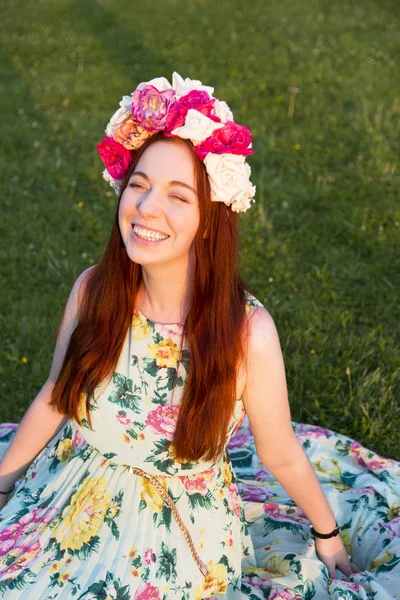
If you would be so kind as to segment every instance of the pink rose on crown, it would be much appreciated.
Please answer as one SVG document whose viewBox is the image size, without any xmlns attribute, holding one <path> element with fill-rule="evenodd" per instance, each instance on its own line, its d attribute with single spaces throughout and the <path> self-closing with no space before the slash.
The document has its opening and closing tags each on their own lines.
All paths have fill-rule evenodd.
<svg viewBox="0 0 400 600">
<path fill-rule="evenodd" d="M 221 120 L 218 117 L 212 116 L 212 110 L 216 99 L 210 98 L 208 93 L 204 91 L 192 90 L 186 95 L 181 97 L 171 108 L 167 116 L 166 125 L 166 135 L 171 135 L 170 132 L 175 129 L 184 125 L 187 113 L 189 109 L 194 109 L 212 119 L 218 122 Z"/>
<path fill-rule="evenodd" d="M 250 130 L 246 127 L 235 123 L 229 120 L 223 127 L 214 131 L 211 136 L 195 147 L 196 153 L 202 161 L 209 152 L 216 154 L 236 154 L 246 156 L 255 153 L 251 147 L 252 138 Z"/>
<path fill-rule="evenodd" d="M 97 145 L 97 149 L 107 171 L 113 179 L 120 180 L 124 178 L 128 170 L 134 155 L 121 144 L 110 137 L 106 137 Z"/>
<path fill-rule="evenodd" d="M 168 113 L 171 107 L 176 101 L 175 91 L 171 88 L 165 90 L 161 92 L 151 84 L 141 89 L 136 89 L 132 96 L 132 114 L 134 118 L 142 127 L 151 132 L 155 132 L 165 129 L 166 121 Z"/>
</svg>

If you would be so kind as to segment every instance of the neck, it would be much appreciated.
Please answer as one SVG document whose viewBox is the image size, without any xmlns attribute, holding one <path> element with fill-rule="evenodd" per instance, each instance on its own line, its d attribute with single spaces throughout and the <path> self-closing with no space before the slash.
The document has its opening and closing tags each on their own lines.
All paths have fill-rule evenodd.
<svg viewBox="0 0 400 600">
<path fill-rule="evenodd" d="M 136 303 L 143 314 L 151 320 L 163 323 L 182 323 L 185 321 L 189 308 L 193 284 L 191 273 L 189 268 L 183 269 L 176 266 L 164 265 L 152 265 L 142 266 L 142 281 L 136 299 Z"/>
</svg>

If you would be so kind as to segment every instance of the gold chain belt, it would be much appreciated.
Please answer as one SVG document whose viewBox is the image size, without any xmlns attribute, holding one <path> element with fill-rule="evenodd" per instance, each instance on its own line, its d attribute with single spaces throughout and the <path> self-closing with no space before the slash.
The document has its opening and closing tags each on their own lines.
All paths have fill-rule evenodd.
<svg viewBox="0 0 400 600">
<path fill-rule="evenodd" d="M 187 527 L 183 522 L 174 502 L 159 480 L 159 476 L 155 476 L 148 473 L 137 467 L 130 467 L 130 471 L 135 474 L 148 480 L 155 487 L 162 497 L 165 502 L 171 510 L 182 532 L 189 547 L 193 557 L 201 573 L 205 578 L 209 573 L 209 569 L 201 560 L 197 552 L 192 538 Z"/>
</svg>

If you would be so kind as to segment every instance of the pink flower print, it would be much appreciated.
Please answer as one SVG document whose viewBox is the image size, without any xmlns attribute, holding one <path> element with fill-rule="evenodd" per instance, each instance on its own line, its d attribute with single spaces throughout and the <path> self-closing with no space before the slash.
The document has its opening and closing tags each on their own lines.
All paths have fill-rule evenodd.
<svg viewBox="0 0 400 600">
<path fill-rule="evenodd" d="M 228 446 L 228 451 L 229 449 L 238 448 L 243 448 L 247 447 L 251 437 L 251 434 L 247 431 L 242 431 L 235 433 L 230 440 Z"/>
<path fill-rule="evenodd" d="M 14 545 L 11 549 L 8 542 L 8 550 L 4 552 L 3 544 L 0 542 L 0 578 L 4 575 L 10 574 L 15 575 L 19 572 L 28 567 L 30 563 L 34 560 L 41 550 L 42 548 L 39 540 L 38 540 L 29 546 L 25 543 L 18 545 Z"/>
<path fill-rule="evenodd" d="M 306 516 L 300 509 L 273 503 L 264 503 L 264 513 L 276 520 L 282 520 L 289 521 L 293 523 L 299 523 L 304 521 L 309 522 Z M 296 512 L 291 512 L 294 510 Z"/>
<path fill-rule="evenodd" d="M 228 487 L 229 500 L 230 500 L 231 507 L 236 517 L 240 517 L 241 513 L 241 509 L 240 496 L 239 496 L 237 488 L 235 484 L 233 484 Z"/>
<path fill-rule="evenodd" d="M 181 127 L 185 124 L 186 116 L 189 109 L 194 109 L 208 117 L 213 119 L 211 112 L 216 99 L 211 99 L 208 93 L 204 91 L 193 90 L 179 99 L 171 108 L 167 116 L 166 125 L 166 133 L 167 135 L 175 129 Z M 221 119 L 215 119 L 219 121 Z"/>
<path fill-rule="evenodd" d="M 11 431 L 15 431 L 18 427 L 18 424 L 10 423 L 3 423 L 1 424 L 0 425 L 0 438 L 6 435 Z"/>
<path fill-rule="evenodd" d="M 169 111 L 171 107 L 176 101 L 175 91 L 171 88 L 160 92 L 152 85 L 146 85 L 142 90 L 136 89 L 132 97 L 132 115 L 141 126 L 148 131 L 155 132 L 165 129 L 167 117 Z"/>
<path fill-rule="evenodd" d="M 196 493 L 204 496 L 207 494 L 208 490 L 212 490 L 217 477 L 216 471 L 213 469 L 209 469 L 197 474 L 189 476 L 179 476 L 184 486 L 187 493 L 191 495 Z"/>
<path fill-rule="evenodd" d="M 400 517 L 390 521 L 385 527 L 389 538 L 391 540 L 400 537 Z"/>
<path fill-rule="evenodd" d="M 283 588 L 285 589 L 275 589 L 271 590 L 272 594 L 272 596 L 270 592 L 269 600 L 301 600 L 301 598 L 295 591 L 288 588 Z"/>
<path fill-rule="evenodd" d="M 372 471 L 377 470 L 393 469 L 395 465 L 395 461 L 390 459 L 386 459 L 362 446 L 358 441 L 352 441 L 350 448 L 350 454 L 356 458 L 357 462 L 360 466 L 366 467 Z"/>
<path fill-rule="evenodd" d="M 147 566 L 155 562 L 156 558 L 156 556 L 155 554 L 151 548 L 147 548 L 144 552 L 143 559 L 144 564 Z"/>
<path fill-rule="evenodd" d="M 313 439 L 317 439 L 320 437 L 328 437 L 333 433 L 329 430 L 318 426 L 307 424 L 299 423 L 296 428 L 296 434 L 302 437 L 302 439 L 306 439 L 310 438 Z"/>
<path fill-rule="evenodd" d="M 360 592 L 361 590 L 361 585 L 356 582 L 344 581 L 346 580 L 340 579 L 340 586 L 343 587 L 348 590 L 356 592 Z"/>
<path fill-rule="evenodd" d="M 242 499 L 245 501 L 259 502 L 262 503 L 266 500 L 274 495 L 266 486 L 260 486 L 242 483 L 239 487 Z"/>
<path fill-rule="evenodd" d="M 244 583 L 256 588 L 261 589 L 263 589 L 271 584 L 272 580 L 269 577 L 265 579 L 264 578 L 253 575 L 252 576 L 244 575 L 242 579 Z"/>
<path fill-rule="evenodd" d="M 142 583 L 138 588 L 134 596 L 134 600 L 160 600 L 159 589 L 149 583 Z"/>
<path fill-rule="evenodd" d="M 132 423 L 131 419 L 127 417 L 127 415 L 125 411 L 119 411 L 116 418 L 121 424 L 127 427 L 129 427 Z"/>
<path fill-rule="evenodd" d="M 149 412 L 146 421 L 146 425 L 150 428 L 153 433 L 159 434 L 165 436 L 168 440 L 172 440 L 176 426 L 176 424 L 180 408 L 179 406 L 164 405 L 166 406 L 159 405 L 156 409 Z"/>
<path fill-rule="evenodd" d="M 74 449 L 80 447 L 86 443 L 86 442 L 82 437 L 80 433 L 77 429 L 74 429 L 72 438 L 73 446 Z"/>
<path fill-rule="evenodd" d="M 202 161 L 209 152 L 216 154 L 236 154 L 246 156 L 255 153 L 251 147 L 252 138 L 250 130 L 246 127 L 238 124 L 232 121 L 227 121 L 223 127 L 216 130 L 205 140 L 200 144 L 195 147 L 196 153 Z"/>
</svg>

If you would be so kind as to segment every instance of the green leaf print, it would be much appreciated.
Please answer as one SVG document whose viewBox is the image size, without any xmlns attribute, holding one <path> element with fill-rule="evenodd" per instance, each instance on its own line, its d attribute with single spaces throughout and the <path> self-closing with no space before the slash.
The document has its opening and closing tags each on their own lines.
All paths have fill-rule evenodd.
<svg viewBox="0 0 400 600">
<path fill-rule="evenodd" d="M 157 390 L 162 390 L 166 389 L 170 391 L 176 387 L 180 387 L 183 385 L 183 381 L 181 377 L 177 377 L 176 369 L 172 367 L 165 368 L 165 375 L 161 376 L 159 375 L 156 380 L 156 384 Z M 165 383 L 165 385 L 160 385 L 161 383 Z"/>
<path fill-rule="evenodd" d="M 153 463 L 156 468 L 160 470 L 160 471 L 169 475 L 175 475 L 178 469 L 174 461 L 170 458 L 169 447 L 170 443 L 168 439 L 164 438 L 163 439 L 154 441 L 153 447 L 149 456 L 145 460 L 145 462 Z"/>
<path fill-rule="evenodd" d="M 6 593 L 7 589 L 12 590 L 23 590 L 36 579 L 36 575 L 29 569 L 25 569 L 17 575 L 19 576 L 0 581 L 0 595 L 2 596 Z"/>
<path fill-rule="evenodd" d="M 130 587 L 129 585 L 122 586 L 120 579 L 115 577 L 113 573 L 107 571 L 105 581 L 101 580 L 89 586 L 88 590 L 80 595 L 77 600 L 84 598 L 85 596 L 90 600 L 131 600 Z"/>
<path fill-rule="evenodd" d="M 115 539 L 118 540 L 120 536 L 119 530 L 117 525 L 114 520 L 110 522 L 109 521 L 105 521 L 108 525 L 109 523 L 113 536 L 114 534 Z"/>
<path fill-rule="evenodd" d="M 72 555 L 77 557 L 81 560 L 85 560 L 90 557 L 93 552 L 98 552 L 100 544 L 100 539 L 97 535 L 91 537 L 89 541 L 83 544 L 79 549 L 73 550 L 71 552 Z"/>
<path fill-rule="evenodd" d="M 190 354 L 189 350 L 185 349 L 183 349 L 181 355 L 181 359 L 180 363 L 185 369 L 188 375 L 189 372 L 190 364 Z"/>
<path fill-rule="evenodd" d="M 356 593 L 350 590 L 335 588 L 335 593 L 337 594 L 338 598 L 340 598 L 344 600 L 359 600 L 360 596 Z"/>
<path fill-rule="evenodd" d="M 140 387 L 135 385 L 133 389 L 133 381 L 130 379 L 114 371 L 113 381 L 116 385 L 116 390 L 111 393 L 108 398 L 108 401 L 116 404 L 124 408 L 128 408 L 137 413 L 141 413 L 138 404 L 141 399 L 140 392 Z"/>
<path fill-rule="evenodd" d="M 107 459 L 111 459 L 117 455 L 117 453 L 112 452 L 108 452 L 103 454 Z"/>
<path fill-rule="evenodd" d="M 188 498 L 191 509 L 202 508 L 210 509 L 214 508 L 212 501 L 212 496 L 209 490 L 205 496 L 199 493 L 188 494 Z"/>
<path fill-rule="evenodd" d="M 159 560 L 160 566 L 156 573 L 156 577 L 159 578 L 165 577 L 168 582 L 171 578 L 171 583 L 174 583 L 176 579 L 177 575 L 176 568 L 176 548 L 169 550 L 165 542 L 162 542 L 161 547 L 161 552 L 159 556 Z"/>
<path fill-rule="evenodd" d="M 373 572 L 376 574 L 388 572 L 392 571 L 400 562 L 400 558 L 399 556 L 393 555 L 393 557 L 388 562 L 377 567 L 377 569 Z"/>
<path fill-rule="evenodd" d="M 265 532 L 263 537 L 265 537 L 275 530 L 284 529 L 291 532 L 296 536 L 300 536 L 304 540 L 308 538 L 307 534 L 303 530 L 301 525 L 289 522 L 281 521 L 275 521 L 271 519 L 267 518 L 268 519 L 264 519 L 264 530 Z"/>
<path fill-rule="evenodd" d="M 139 432 L 142 432 L 145 428 L 146 427 L 145 423 L 142 423 L 134 421 L 132 424 L 135 428 L 131 427 L 131 428 L 126 430 L 126 432 L 131 438 L 136 440 L 138 437 Z"/>
<path fill-rule="evenodd" d="M 294 589 L 299 595 L 302 599 L 303 600 L 310 600 L 315 597 L 315 588 L 311 580 L 309 579 L 308 579 L 301 585 L 295 587 Z"/>
<path fill-rule="evenodd" d="M 344 471 L 340 476 L 339 478 L 340 482 L 345 484 L 349 486 L 349 487 L 353 487 L 356 480 L 359 475 L 359 474 Z"/>
<path fill-rule="evenodd" d="M 164 406 L 168 403 L 169 399 L 168 395 L 166 392 L 162 394 L 160 394 L 156 389 L 151 399 L 153 404 L 158 404 Z"/>
<path fill-rule="evenodd" d="M 144 371 L 154 378 L 157 374 L 159 369 L 163 367 L 157 367 L 156 359 L 147 357 L 143 358 L 144 367 Z"/>
<path fill-rule="evenodd" d="M 343 442 L 342 440 L 338 440 L 335 445 L 334 449 L 339 455 L 343 456 L 347 456 L 349 453 L 351 445 L 351 441 L 347 441 Z"/>
</svg>

